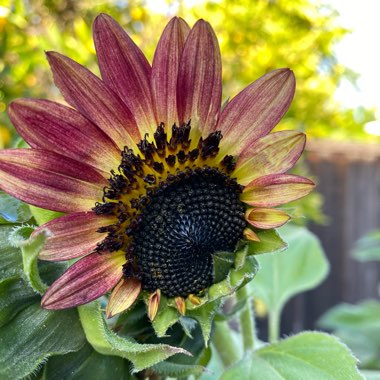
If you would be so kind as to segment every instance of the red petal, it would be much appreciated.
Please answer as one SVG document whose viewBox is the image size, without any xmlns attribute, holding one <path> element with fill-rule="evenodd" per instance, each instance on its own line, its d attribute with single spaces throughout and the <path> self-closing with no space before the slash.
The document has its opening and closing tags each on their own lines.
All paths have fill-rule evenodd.
<svg viewBox="0 0 380 380">
<path fill-rule="evenodd" d="M 250 205 L 260 207 L 270 207 L 280 205 L 300 198 L 310 193 L 316 185 L 310 180 L 301 176 L 281 174 L 276 174 L 274 175 L 269 175 L 258 178 L 254 180 L 244 188 L 243 193 L 240 198 L 244 202 Z"/>
<path fill-rule="evenodd" d="M 192 126 L 201 130 L 205 137 L 210 131 L 214 130 L 221 105 L 222 83 L 221 76 L 222 70 L 220 52 L 218 42 L 214 32 L 209 24 L 203 20 L 199 20 L 194 26 L 189 35 L 186 41 L 180 63 L 177 92 L 178 110 L 180 122 L 187 122 L 191 119 Z"/>
<path fill-rule="evenodd" d="M 87 165 L 55 153 L 47 151 L 34 149 L 10 149 L 0 151 L 0 187 L 5 191 L 13 196 L 33 205 L 54 211 L 71 212 L 88 211 L 102 198 L 103 188 L 107 183 L 104 177 L 95 169 Z"/>
<path fill-rule="evenodd" d="M 53 310 L 70 308 L 90 302 L 96 299 L 107 292 L 116 285 L 122 276 L 122 266 L 125 261 L 124 254 L 106 253 L 93 253 L 89 255 L 73 264 L 63 275 L 52 284 L 44 295 L 41 302 L 42 307 Z"/>
<path fill-rule="evenodd" d="M 94 41 L 97 53 L 99 65 L 103 80 L 111 89 L 115 91 L 131 111 L 143 136 L 147 132 L 155 133 L 157 122 L 154 114 L 152 97 L 150 84 L 151 68 L 147 60 L 144 55 L 118 23 L 109 16 L 101 13 L 95 20 L 93 28 Z"/>
<path fill-rule="evenodd" d="M 133 305 L 139 295 L 141 291 L 141 282 L 134 278 L 129 278 L 125 280 L 122 279 L 113 291 L 108 302 L 106 312 L 107 318 L 110 318 L 115 315 L 126 310 Z"/>
<path fill-rule="evenodd" d="M 221 131 L 223 135 L 223 145 L 221 148 L 221 155 L 228 154 L 237 155 L 259 138 L 264 136 L 269 133 L 280 120 L 287 110 L 293 98 L 295 89 L 295 81 L 294 74 L 288 69 L 280 69 L 271 72 L 258 79 L 232 99 L 226 106 L 220 116 L 219 122 L 216 129 Z"/>
<path fill-rule="evenodd" d="M 245 185 L 258 177 L 270 174 L 279 174 L 285 172 L 295 165 L 303 151 L 305 146 L 306 138 L 305 134 L 295 131 L 280 131 L 268 135 L 255 141 L 254 143 L 242 152 L 237 162 L 237 167 L 233 174 L 238 180 L 240 184 Z"/>
<path fill-rule="evenodd" d="M 268 208 L 256 208 L 251 210 L 247 213 L 246 220 L 253 226 L 257 228 L 264 229 L 270 229 L 279 227 L 286 223 L 291 217 L 281 210 Z"/>
<path fill-rule="evenodd" d="M 43 231 L 47 231 L 47 240 L 42 250 L 39 255 L 39 259 L 50 261 L 60 261 L 72 259 L 86 255 L 94 250 L 99 242 L 103 240 L 106 235 L 96 231 L 101 227 L 113 224 L 115 222 L 114 218 L 106 216 L 99 216 L 92 212 L 81 212 L 67 215 L 57 218 L 43 225 L 35 230 L 33 234 L 37 234 Z"/>
<path fill-rule="evenodd" d="M 164 30 L 156 49 L 152 66 L 152 89 L 158 122 L 163 122 L 167 127 L 171 127 L 174 123 L 179 124 L 179 120 L 177 112 L 177 80 L 180 60 L 182 55 L 183 48 L 190 29 L 186 22 L 182 18 L 174 17 L 168 24 Z"/>
<path fill-rule="evenodd" d="M 18 99 L 10 104 L 8 111 L 9 117 L 19 133 L 30 146 L 55 152 L 74 159 L 78 161 L 86 163 L 106 172 L 108 178 L 110 170 L 116 168 L 120 162 L 120 151 L 112 141 L 97 127 L 79 113 L 73 109 L 57 103 L 48 100 Z"/>
<path fill-rule="evenodd" d="M 114 92 L 107 87 L 100 79 L 84 67 L 67 57 L 55 52 L 46 52 L 53 74 L 55 83 L 68 103 L 74 107 L 93 122 L 109 136 L 121 150 L 125 145 L 132 146 L 134 142 L 139 142 L 141 137 L 135 121 L 131 112 Z"/>
</svg>

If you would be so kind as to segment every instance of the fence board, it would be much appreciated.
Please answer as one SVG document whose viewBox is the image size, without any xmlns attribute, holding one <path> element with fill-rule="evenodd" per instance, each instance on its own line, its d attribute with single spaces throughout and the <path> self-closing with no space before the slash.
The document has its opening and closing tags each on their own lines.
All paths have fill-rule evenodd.
<svg viewBox="0 0 380 380">
<path fill-rule="evenodd" d="M 366 233 L 374 229 L 380 229 L 380 146 L 372 144 L 361 144 L 314 141 L 308 144 L 308 162 L 312 173 L 318 177 L 318 191 L 325 197 L 324 212 L 329 218 L 329 224 L 325 226 L 315 225 L 310 226 L 311 230 L 317 234 L 321 241 L 330 262 L 331 270 L 328 278 L 320 287 L 297 297 L 291 301 L 284 311 L 282 330 L 287 333 L 316 328 L 315 321 L 329 308 L 341 302 L 355 303 L 367 298 L 378 298 L 378 284 L 380 280 L 380 264 L 375 262 L 367 263 L 360 263 L 351 258 L 350 253 L 356 241 Z"/>
</svg>

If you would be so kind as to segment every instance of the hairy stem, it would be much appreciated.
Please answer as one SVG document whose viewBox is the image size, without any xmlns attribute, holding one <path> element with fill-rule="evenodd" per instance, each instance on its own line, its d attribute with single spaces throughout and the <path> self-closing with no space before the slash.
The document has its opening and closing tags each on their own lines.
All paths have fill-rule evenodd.
<svg viewBox="0 0 380 380">
<path fill-rule="evenodd" d="M 269 342 L 272 343 L 278 341 L 280 332 L 280 312 L 276 309 L 274 309 L 269 312 Z"/>
<path fill-rule="evenodd" d="M 240 359 L 239 353 L 239 349 L 236 345 L 230 328 L 227 322 L 223 321 L 224 322 L 215 322 L 215 327 L 214 334 L 212 340 L 213 343 L 223 363 L 226 368 L 236 362 Z"/>
<path fill-rule="evenodd" d="M 243 338 L 244 350 L 245 351 L 249 350 L 253 350 L 256 338 L 256 331 L 254 315 L 253 311 L 252 298 L 248 297 L 247 289 L 248 288 L 244 287 L 238 291 L 237 296 L 238 301 L 245 302 L 245 306 L 244 307 L 240 314 L 240 320 L 241 334 Z"/>
</svg>

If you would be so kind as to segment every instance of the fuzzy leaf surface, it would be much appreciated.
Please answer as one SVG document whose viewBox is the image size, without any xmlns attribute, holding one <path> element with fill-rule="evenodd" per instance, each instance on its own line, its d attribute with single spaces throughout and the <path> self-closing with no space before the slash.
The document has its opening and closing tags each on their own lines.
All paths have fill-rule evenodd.
<svg viewBox="0 0 380 380">
<path fill-rule="evenodd" d="M 6 279 L 19 276 L 23 273 L 23 269 L 21 253 L 19 249 L 11 245 L 8 239 L 13 230 L 13 227 L 4 225 L 0 226 L 0 282 Z"/>
<path fill-rule="evenodd" d="M 20 379 L 34 372 L 49 357 L 53 355 L 59 355 L 79 350 L 85 344 L 85 338 L 75 310 L 55 311 L 49 311 L 41 308 L 38 302 L 26 308 L 20 312 L 10 321 L 4 326 L 0 328 L 0 378 L 6 380 Z"/>
<path fill-rule="evenodd" d="M 78 309 L 83 328 L 88 341 L 97 352 L 104 355 L 110 355 L 119 356 L 127 359 L 131 361 L 134 367 L 134 371 L 140 371 L 164 360 L 169 357 L 178 353 L 187 354 L 189 353 L 181 348 L 174 347 L 164 344 L 141 344 L 131 338 L 123 337 L 116 334 L 107 327 L 101 312 L 100 307 L 98 302 L 94 302 L 80 306 Z"/>
<path fill-rule="evenodd" d="M 26 284 L 24 280 L 20 278 L 14 277 L 15 278 L 10 278 L 0 282 L 0 327 L 6 324 L 10 320 L 19 312 L 27 307 L 32 304 L 39 302 L 40 299 L 34 291 Z"/>
<path fill-rule="evenodd" d="M 249 379 L 252 380 L 323 380 L 358 380 L 363 378 L 359 373 L 356 366 L 357 361 L 352 355 L 346 346 L 340 342 L 337 338 L 324 333 L 312 332 L 304 332 L 274 344 L 266 346 L 254 352 L 249 354 L 241 361 L 231 367 L 222 375 L 221 380 Z"/>
<path fill-rule="evenodd" d="M 129 369 L 130 363 L 120 357 L 114 356 L 102 355 L 98 353 L 87 343 L 81 350 L 60 356 L 51 357 L 44 368 L 42 380 L 51 380 L 62 379 L 79 380 L 88 379 L 105 380 L 114 379 L 123 380 L 136 379 L 132 374 L 131 376 Z"/>
</svg>

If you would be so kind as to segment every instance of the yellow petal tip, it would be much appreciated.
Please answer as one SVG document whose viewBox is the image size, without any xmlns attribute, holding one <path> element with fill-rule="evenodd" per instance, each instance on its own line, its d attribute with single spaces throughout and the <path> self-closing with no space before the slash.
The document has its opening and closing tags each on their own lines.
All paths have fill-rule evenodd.
<svg viewBox="0 0 380 380">
<path fill-rule="evenodd" d="M 160 288 L 159 290 L 158 288 L 156 291 L 149 296 L 148 307 L 148 316 L 151 321 L 153 321 L 157 314 L 160 302 L 161 294 Z"/>
</svg>

